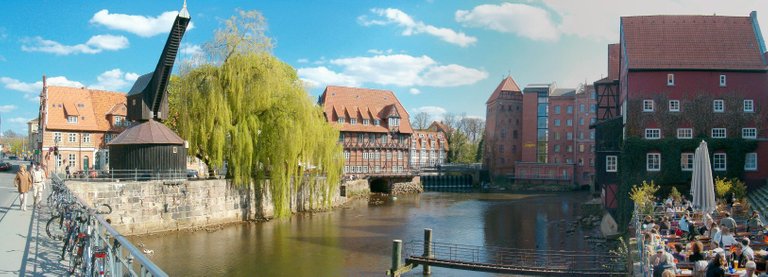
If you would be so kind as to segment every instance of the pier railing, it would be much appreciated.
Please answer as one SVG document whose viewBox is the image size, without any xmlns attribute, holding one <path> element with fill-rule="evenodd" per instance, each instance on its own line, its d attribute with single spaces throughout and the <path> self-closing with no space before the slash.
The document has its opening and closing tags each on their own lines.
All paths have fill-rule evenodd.
<svg viewBox="0 0 768 277">
<path fill-rule="evenodd" d="M 176 170 L 172 169 L 166 170 L 152 170 L 131 169 L 127 170 L 92 171 L 84 172 L 75 172 L 65 179 L 75 179 L 79 181 L 91 181 L 95 182 L 108 181 L 142 181 L 165 180 L 174 180 L 179 181 L 186 180 L 189 178 L 197 178 L 197 174 L 192 174 L 185 169 L 183 170 Z"/>
<path fill-rule="evenodd" d="M 429 273 L 431 266 L 477 271 L 501 273 L 541 275 L 559 275 L 566 276 L 570 275 L 587 276 L 625 276 L 629 271 L 627 267 L 626 257 L 611 253 L 597 253 L 581 251 L 544 250 L 532 249 L 523 249 L 469 245 L 453 243 L 436 242 L 432 241 L 431 229 L 425 229 L 425 239 L 406 242 L 395 240 L 393 246 L 392 266 L 388 272 L 389 276 L 399 276 L 419 265 L 424 266 L 425 275 Z M 405 263 L 402 263 L 402 250 L 404 250 Z"/>
<path fill-rule="evenodd" d="M 87 222 L 89 228 L 92 232 L 88 238 L 90 239 L 90 244 L 98 248 L 105 248 L 109 258 L 106 267 L 111 276 L 117 276 L 166 277 L 169 275 L 156 265 L 128 240 L 112 227 L 100 214 L 96 213 L 94 209 L 89 209 L 88 213 L 97 220 Z M 52 174 L 52 181 L 67 190 L 69 194 L 73 196 L 79 204 L 85 207 L 91 207 L 77 195 L 73 193 L 64 185 L 64 182 L 57 174 Z"/>
</svg>

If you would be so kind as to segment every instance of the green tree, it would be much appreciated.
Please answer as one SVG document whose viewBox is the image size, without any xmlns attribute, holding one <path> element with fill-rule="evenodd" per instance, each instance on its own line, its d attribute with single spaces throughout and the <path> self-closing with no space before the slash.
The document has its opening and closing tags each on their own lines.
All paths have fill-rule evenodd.
<svg viewBox="0 0 768 277">
<path fill-rule="evenodd" d="M 233 183 L 240 186 L 248 185 L 252 180 L 270 179 L 270 189 L 275 205 L 275 212 L 278 217 L 290 214 L 289 200 L 292 183 L 300 184 L 305 176 L 325 175 L 325 204 L 330 205 L 330 192 L 339 182 L 343 164 L 341 147 L 337 142 L 339 132 L 325 122 L 321 108 L 314 103 L 304 88 L 294 69 L 271 54 L 269 39 L 264 34 L 266 24 L 260 13 L 255 11 L 240 11 L 238 16 L 234 16 L 226 21 L 226 28 L 216 31 L 214 39 L 205 46 L 210 61 L 191 66 L 182 71 L 182 75 L 172 79 L 169 103 L 171 109 L 169 123 L 182 137 L 189 141 L 189 155 L 198 157 L 210 167 L 217 168 L 226 163 L 228 167 L 227 175 L 233 179 Z"/>
</svg>

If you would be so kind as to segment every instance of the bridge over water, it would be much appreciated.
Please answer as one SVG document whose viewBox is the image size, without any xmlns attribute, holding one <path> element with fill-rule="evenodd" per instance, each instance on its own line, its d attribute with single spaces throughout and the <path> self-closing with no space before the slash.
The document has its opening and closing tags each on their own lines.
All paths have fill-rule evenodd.
<svg viewBox="0 0 768 277">
<path fill-rule="evenodd" d="M 626 276 L 629 272 L 625 257 L 611 253 L 596 253 L 581 251 L 544 250 L 532 249 L 522 249 L 467 245 L 461 244 L 436 242 L 432 241 L 431 229 L 425 229 L 424 240 L 417 240 L 404 243 L 399 240 L 393 241 L 392 268 L 387 272 L 388 276 L 399 276 L 421 265 L 425 275 L 431 274 L 431 266 L 465 270 L 496 273 L 528 275 L 567 276 Z"/>
</svg>

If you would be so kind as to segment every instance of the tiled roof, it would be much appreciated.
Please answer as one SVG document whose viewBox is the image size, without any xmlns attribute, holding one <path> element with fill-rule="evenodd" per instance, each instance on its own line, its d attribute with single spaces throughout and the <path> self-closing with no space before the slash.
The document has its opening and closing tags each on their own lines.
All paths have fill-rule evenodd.
<svg viewBox="0 0 768 277">
<path fill-rule="evenodd" d="M 629 69 L 691 69 L 720 70 L 766 70 L 766 64 L 762 56 L 761 45 L 754 30 L 760 30 L 753 25 L 753 17 L 711 16 L 658 15 L 660 16 L 634 16 L 621 18 L 621 25 L 623 44 L 626 52 Z"/>
<path fill-rule="evenodd" d="M 512 78 L 511 76 L 506 76 L 508 77 L 504 78 L 494 91 L 487 101 L 486 103 L 489 103 L 499 97 L 502 91 L 509 92 L 521 92 L 520 88 Z"/>
<path fill-rule="evenodd" d="M 433 121 L 427 129 L 427 130 L 432 131 L 441 132 L 445 133 L 450 131 L 453 129 L 441 121 Z"/>
<path fill-rule="evenodd" d="M 363 132 L 371 132 L 384 133 L 390 131 L 384 126 L 388 123 L 386 119 L 387 115 L 392 114 L 399 115 L 400 121 L 399 132 L 411 134 L 413 130 L 410 125 L 408 113 L 396 97 L 392 91 L 372 89 L 335 86 L 328 86 L 320 97 L 319 101 L 323 108 L 327 121 L 338 128 L 342 131 Z M 381 125 L 373 125 L 373 119 L 366 125 L 362 124 L 362 118 L 371 117 L 374 119 L 381 119 Z M 358 115 L 358 110 L 360 114 L 369 114 L 358 119 L 356 124 L 351 124 L 349 117 Z M 338 124 L 336 119 L 340 116 L 345 116 L 347 119 L 344 124 Z"/>
<path fill-rule="evenodd" d="M 52 86 L 47 86 L 48 105 L 47 122 L 46 128 L 57 130 L 98 131 L 108 131 L 112 127 L 106 115 L 117 105 L 121 104 L 125 107 L 126 101 L 126 96 L 124 93 L 90 89 L 86 88 L 79 88 Z M 78 115 L 78 122 L 74 124 L 67 123 L 67 115 Z"/>
<path fill-rule="evenodd" d="M 423 144 L 426 150 L 433 150 L 430 143 L 434 140 L 436 147 L 441 147 L 444 151 L 448 151 L 449 147 L 448 142 L 443 132 L 430 131 L 422 130 L 416 130 L 411 137 L 412 141 L 416 143 L 415 148 L 420 150 Z M 440 135 L 440 138 L 437 137 Z"/>
<path fill-rule="evenodd" d="M 163 124 L 153 120 L 150 120 L 141 124 L 133 126 L 123 132 L 111 141 L 108 145 L 148 144 L 171 144 L 180 145 L 184 144 L 184 140 Z"/>
</svg>

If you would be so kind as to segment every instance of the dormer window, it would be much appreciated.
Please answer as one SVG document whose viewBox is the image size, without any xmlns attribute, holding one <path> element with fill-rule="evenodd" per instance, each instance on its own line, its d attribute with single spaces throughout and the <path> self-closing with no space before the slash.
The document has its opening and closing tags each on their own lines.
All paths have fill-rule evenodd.
<svg viewBox="0 0 768 277">
<path fill-rule="evenodd" d="M 388 124 L 390 127 L 399 126 L 399 122 L 400 120 L 399 118 L 391 117 L 390 116 Z"/>
<path fill-rule="evenodd" d="M 374 125 L 378 126 L 381 125 L 380 120 L 378 119 L 374 119 Z"/>
<path fill-rule="evenodd" d="M 115 116 L 114 120 L 115 122 L 115 126 L 121 126 L 123 125 L 123 121 L 124 121 L 123 117 L 119 116 Z"/>
<path fill-rule="evenodd" d="M 350 124 L 354 125 L 355 123 L 356 125 L 357 121 L 355 118 L 351 118 L 353 119 L 350 119 Z"/>
<path fill-rule="evenodd" d="M 67 123 L 72 124 L 77 124 L 78 120 L 78 117 L 76 116 L 67 116 Z"/>
<path fill-rule="evenodd" d="M 369 125 L 369 119 L 363 119 L 362 123 L 364 124 L 362 125 Z"/>
<path fill-rule="evenodd" d="M 339 117 L 337 121 L 339 124 L 344 124 L 345 122 L 345 118 L 341 117 Z"/>
</svg>

